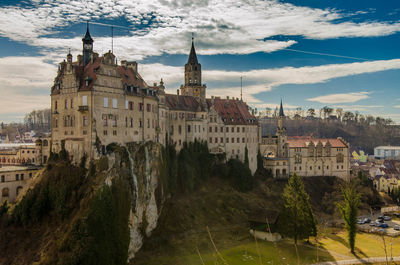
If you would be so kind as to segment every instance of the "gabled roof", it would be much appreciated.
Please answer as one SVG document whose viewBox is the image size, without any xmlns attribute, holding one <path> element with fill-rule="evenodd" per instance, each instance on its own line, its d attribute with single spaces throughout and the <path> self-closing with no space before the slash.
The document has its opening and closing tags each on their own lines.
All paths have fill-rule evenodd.
<svg viewBox="0 0 400 265">
<path fill-rule="evenodd" d="M 201 104 L 197 101 L 195 97 L 189 96 L 178 95 L 170 94 L 166 94 L 165 97 L 167 107 L 171 110 L 175 110 L 190 111 L 194 112 L 199 111 L 205 111 Z"/>
<path fill-rule="evenodd" d="M 98 71 L 103 64 L 104 57 L 98 57 L 88 63 L 85 67 L 80 64 L 79 66 L 78 62 L 73 62 L 72 66 L 76 79 L 79 84 L 79 90 L 84 91 L 88 91 L 92 89 L 97 79 Z M 129 67 L 121 66 L 115 66 L 118 75 L 120 76 L 122 84 L 125 85 L 140 88 L 138 93 L 145 93 L 141 89 L 150 87 L 147 84 L 139 74 Z M 67 62 L 60 63 L 60 70 L 55 80 L 55 84 L 52 89 L 52 93 L 59 93 L 59 91 L 55 89 L 58 82 L 62 83 Z M 86 86 L 86 80 L 89 80 L 89 84 L 90 85 Z"/>
<path fill-rule="evenodd" d="M 254 115 L 249 112 L 247 104 L 240 100 L 215 98 L 213 99 L 206 99 L 207 104 L 210 109 L 212 105 L 219 115 L 221 117 L 225 124 L 229 124 L 233 125 L 238 124 L 258 124 L 257 120 Z"/>
</svg>

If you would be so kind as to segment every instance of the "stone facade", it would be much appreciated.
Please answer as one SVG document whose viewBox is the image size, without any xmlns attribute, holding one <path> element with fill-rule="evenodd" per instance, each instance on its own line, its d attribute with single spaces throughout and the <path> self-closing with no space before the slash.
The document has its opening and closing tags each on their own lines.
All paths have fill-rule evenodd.
<svg viewBox="0 0 400 265">
<path fill-rule="evenodd" d="M 38 139 L 35 143 L 17 144 L 6 144 L 6 146 L 0 146 L 0 166 L 6 166 L 29 165 L 41 165 L 46 163 L 49 156 L 50 150 L 49 142 L 50 138 L 44 138 Z"/>
<path fill-rule="evenodd" d="M 349 177 L 350 173 L 349 144 L 341 138 L 333 139 L 318 139 L 310 137 L 287 137 L 285 129 L 283 125 L 284 119 L 283 108 L 281 102 L 280 113 L 278 120 L 278 126 L 276 135 L 270 136 L 262 137 L 260 144 L 260 151 L 264 158 L 263 164 L 265 168 L 271 170 L 274 177 L 281 177 L 286 178 L 295 172 L 299 175 L 304 177 L 311 176 L 336 176 L 345 179 Z"/>
<path fill-rule="evenodd" d="M 7 200 L 12 203 L 14 203 L 18 195 L 25 186 L 30 179 L 34 177 L 40 168 L 33 166 L 5 166 L 0 168 L 0 187 L 1 195 L 0 202 Z"/>
<path fill-rule="evenodd" d="M 61 63 L 51 91 L 52 129 L 52 143 L 53 151 L 58 152 L 64 144 L 73 161 L 78 162 L 84 153 L 91 159 L 105 151 L 105 147 L 110 143 L 119 143 L 152 141 L 164 144 L 168 141 L 175 144 L 178 150 L 182 147 L 184 142 L 194 141 L 195 139 L 208 141 L 210 151 L 214 153 L 226 153 L 228 158 L 236 157 L 244 161 L 245 150 L 247 146 L 250 168 L 254 174 L 257 165 L 256 158 L 258 149 L 259 129 L 257 119 L 250 113 L 247 104 L 237 99 L 206 98 L 206 88 L 201 79 L 201 66 L 198 62 L 193 42 L 184 74 L 184 83 L 175 95 L 166 93 L 162 78 L 159 85 L 149 86 L 138 73 L 137 63 L 124 61 L 119 64 L 111 51 L 101 56 L 93 51 L 93 42 L 88 29 L 83 40 L 83 56 L 79 55 L 77 61 L 73 62 L 71 54 Z"/>
</svg>

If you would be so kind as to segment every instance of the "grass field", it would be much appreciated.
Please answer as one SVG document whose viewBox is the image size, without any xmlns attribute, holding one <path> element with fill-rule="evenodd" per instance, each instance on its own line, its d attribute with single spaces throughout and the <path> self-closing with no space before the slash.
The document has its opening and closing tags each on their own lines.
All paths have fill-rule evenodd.
<svg viewBox="0 0 400 265">
<path fill-rule="evenodd" d="M 221 264 L 237 265 L 242 264 L 255 265 L 266 264 L 298 264 L 296 252 L 293 242 L 290 240 L 283 240 L 277 243 L 272 243 L 258 240 L 253 242 L 245 243 L 238 246 L 226 249 L 219 249 L 220 254 L 217 254 L 211 243 L 209 251 L 200 251 L 200 256 L 195 248 L 192 255 L 182 256 L 155 257 L 147 261 L 147 264 L 204 264 L 208 265 Z M 381 236 L 362 233 L 357 234 L 356 243 L 356 255 L 351 254 L 347 246 L 346 232 L 341 231 L 328 230 L 321 236 L 318 249 L 318 262 L 324 261 L 341 260 L 370 257 L 385 256 L 382 239 Z M 299 260 L 299 264 L 312 264 L 317 262 L 317 245 L 314 238 L 310 243 L 303 242 L 298 246 Z M 385 237 L 388 257 L 392 256 L 400 256 L 400 238 Z"/>
</svg>

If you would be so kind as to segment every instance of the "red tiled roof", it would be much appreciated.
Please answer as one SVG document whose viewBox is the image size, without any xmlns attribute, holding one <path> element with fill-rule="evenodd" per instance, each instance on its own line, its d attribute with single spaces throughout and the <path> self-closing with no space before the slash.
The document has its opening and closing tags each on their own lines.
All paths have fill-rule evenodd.
<svg viewBox="0 0 400 265">
<path fill-rule="evenodd" d="M 97 71 L 103 63 L 104 57 L 97 57 L 93 62 L 89 62 L 84 68 L 76 62 L 72 63 L 72 66 L 77 80 L 79 80 L 79 90 L 91 90 L 97 78 Z M 125 85 L 129 85 L 134 87 L 143 88 L 149 88 L 149 87 L 140 75 L 131 68 L 122 66 L 117 66 L 116 69 L 121 78 L 122 83 Z M 54 85 L 52 88 L 52 93 L 59 93 L 59 91 L 55 89 L 58 82 L 62 82 L 63 78 L 64 69 L 68 63 L 64 62 L 60 64 L 61 68 L 55 80 Z M 88 78 L 90 78 L 90 82 L 88 86 L 86 86 L 85 81 Z M 140 89 L 138 93 L 143 93 Z"/>
<path fill-rule="evenodd" d="M 214 107 L 223 120 L 225 124 L 257 124 L 257 120 L 254 115 L 249 112 L 247 104 L 240 100 L 215 98 L 213 99 L 207 99 L 207 104 L 209 108 Z"/>
<path fill-rule="evenodd" d="M 175 110 L 190 111 L 194 112 L 199 111 L 204 111 L 204 109 L 201 104 L 197 101 L 195 97 L 190 96 L 186 96 L 170 94 L 166 94 L 165 97 L 167 107 L 171 110 Z"/>
<path fill-rule="evenodd" d="M 316 146 L 320 141 L 323 147 L 325 147 L 328 143 L 334 148 L 344 148 L 348 147 L 346 143 L 343 140 L 339 139 L 331 139 L 333 138 L 325 139 L 311 138 L 297 139 L 293 139 L 287 138 L 287 144 L 288 142 L 290 148 L 307 147 L 310 143 L 311 142 Z"/>
</svg>

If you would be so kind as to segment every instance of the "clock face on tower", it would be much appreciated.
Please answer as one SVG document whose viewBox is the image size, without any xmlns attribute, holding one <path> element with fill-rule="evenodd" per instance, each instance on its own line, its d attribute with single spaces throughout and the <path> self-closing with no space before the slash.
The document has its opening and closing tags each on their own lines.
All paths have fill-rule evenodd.
<svg viewBox="0 0 400 265">
<path fill-rule="evenodd" d="M 90 44 L 86 44 L 88 43 L 84 44 L 84 49 L 91 49 L 92 47 L 92 45 Z"/>
</svg>

